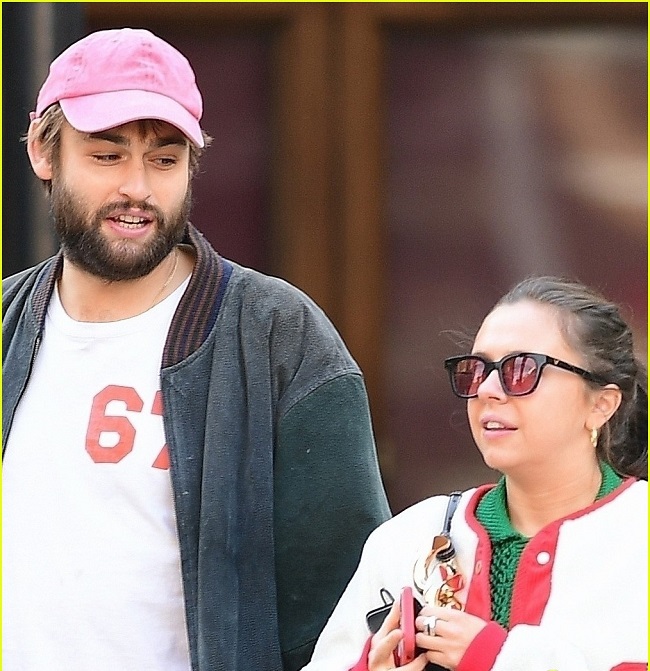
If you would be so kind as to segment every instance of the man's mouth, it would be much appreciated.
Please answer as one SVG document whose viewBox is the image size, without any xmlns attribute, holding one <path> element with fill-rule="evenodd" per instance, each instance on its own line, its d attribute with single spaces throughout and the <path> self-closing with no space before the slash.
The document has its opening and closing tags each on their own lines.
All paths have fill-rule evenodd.
<svg viewBox="0 0 650 671">
<path fill-rule="evenodd" d="M 140 228 L 151 222 L 151 219 L 143 217 L 138 216 L 126 215 L 118 215 L 113 217 L 109 217 L 109 219 L 116 222 L 125 228 L 130 229 L 135 229 Z"/>
</svg>

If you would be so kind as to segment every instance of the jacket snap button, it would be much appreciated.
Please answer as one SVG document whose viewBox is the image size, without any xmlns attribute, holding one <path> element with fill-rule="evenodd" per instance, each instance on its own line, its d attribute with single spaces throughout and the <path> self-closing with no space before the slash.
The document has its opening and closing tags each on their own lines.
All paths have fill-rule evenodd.
<svg viewBox="0 0 650 671">
<path fill-rule="evenodd" d="M 543 565 L 547 564 L 550 560 L 550 558 L 551 558 L 549 553 L 545 551 L 543 551 L 538 554 L 536 558 L 538 563 L 538 564 Z"/>
</svg>

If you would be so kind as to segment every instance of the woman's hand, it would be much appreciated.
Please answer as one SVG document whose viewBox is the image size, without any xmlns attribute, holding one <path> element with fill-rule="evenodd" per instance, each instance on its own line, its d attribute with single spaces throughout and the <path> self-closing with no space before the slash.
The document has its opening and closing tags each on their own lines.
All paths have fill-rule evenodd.
<svg viewBox="0 0 650 671">
<path fill-rule="evenodd" d="M 404 671 L 422 671 L 428 662 L 425 655 L 421 654 L 408 664 L 398 667 L 395 663 L 394 652 L 403 636 L 403 631 L 399 628 L 400 614 L 400 607 L 398 601 L 395 601 L 388 615 L 380 628 L 372 638 L 370 650 L 368 654 L 368 671 L 385 671 L 395 669 L 400 669 Z"/>
<path fill-rule="evenodd" d="M 453 671 L 455 670 L 468 647 L 477 635 L 488 623 L 484 620 L 476 616 L 468 614 L 462 611 L 446 607 L 425 606 L 416 619 L 416 628 L 420 631 L 416 636 L 416 643 L 418 647 L 426 651 L 426 659 Z"/>
</svg>

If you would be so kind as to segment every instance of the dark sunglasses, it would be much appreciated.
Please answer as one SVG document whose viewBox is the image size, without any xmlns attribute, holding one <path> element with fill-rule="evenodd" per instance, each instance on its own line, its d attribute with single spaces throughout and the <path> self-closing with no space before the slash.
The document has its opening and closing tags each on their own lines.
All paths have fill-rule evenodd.
<svg viewBox="0 0 650 671">
<path fill-rule="evenodd" d="M 489 361 L 478 355 L 464 355 L 447 358 L 443 363 L 448 372 L 454 394 L 461 398 L 475 398 L 478 394 L 478 388 L 487 378 L 493 370 L 497 370 L 501 385 L 505 393 L 510 396 L 522 396 L 532 393 L 538 385 L 544 366 L 551 365 L 575 373 L 587 380 L 602 385 L 608 384 L 605 379 L 581 368 L 544 354 L 522 352 L 508 355 L 497 361 Z"/>
</svg>

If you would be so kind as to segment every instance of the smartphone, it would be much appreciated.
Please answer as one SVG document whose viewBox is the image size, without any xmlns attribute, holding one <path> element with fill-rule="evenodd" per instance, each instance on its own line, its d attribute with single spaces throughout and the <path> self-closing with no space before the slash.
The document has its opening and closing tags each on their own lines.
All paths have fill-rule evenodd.
<svg viewBox="0 0 650 671">
<path fill-rule="evenodd" d="M 400 593 L 400 627 L 405 635 L 398 645 L 396 653 L 396 662 L 401 666 L 413 660 L 420 652 L 415 643 L 415 620 L 422 607 L 418 600 L 414 598 L 412 587 L 404 587 Z M 389 595 L 391 602 L 384 596 L 385 604 L 368 612 L 366 616 L 367 626 L 371 633 L 376 633 L 380 628 L 392 607 L 392 596 Z M 443 669 L 434 665 L 433 669 Z"/>
<path fill-rule="evenodd" d="M 403 633 L 403 637 L 398 645 L 397 652 L 397 659 L 400 666 L 408 663 L 416 657 L 419 651 L 416 647 L 415 640 L 416 631 L 415 626 L 415 619 L 421 609 L 421 605 L 413 596 L 412 587 L 405 587 L 401 590 L 400 597 L 400 628 Z"/>
</svg>

